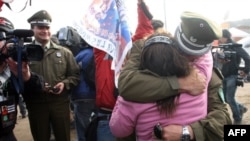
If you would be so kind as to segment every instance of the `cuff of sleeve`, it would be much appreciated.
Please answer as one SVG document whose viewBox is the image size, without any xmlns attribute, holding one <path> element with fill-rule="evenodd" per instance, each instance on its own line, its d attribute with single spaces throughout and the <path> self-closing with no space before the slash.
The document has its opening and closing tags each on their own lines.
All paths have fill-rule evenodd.
<svg viewBox="0 0 250 141">
<path fill-rule="evenodd" d="M 169 77 L 168 78 L 169 84 L 170 84 L 173 90 L 179 90 L 180 88 L 180 86 L 178 82 L 178 78 L 175 76 L 171 76 Z"/>
<path fill-rule="evenodd" d="M 70 81 L 66 80 L 61 81 L 64 83 L 64 87 L 66 90 L 70 90 L 69 82 Z"/>
<path fill-rule="evenodd" d="M 203 127 L 201 126 L 200 126 L 199 122 L 196 122 L 190 125 L 193 131 L 194 135 L 194 140 L 198 140 L 196 141 L 200 140 L 199 141 L 205 140 L 204 135 L 205 134 L 201 131 L 203 131 Z"/>
</svg>

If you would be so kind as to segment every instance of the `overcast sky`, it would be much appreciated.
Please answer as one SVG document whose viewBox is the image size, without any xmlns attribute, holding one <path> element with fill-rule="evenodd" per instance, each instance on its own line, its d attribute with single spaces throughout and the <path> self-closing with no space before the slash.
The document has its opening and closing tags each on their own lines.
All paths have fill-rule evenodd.
<svg viewBox="0 0 250 141">
<path fill-rule="evenodd" d="M 249 9 L 250 4 L 249 0 L 193 0 L 144 0 L 149 7 L 155 19 L 159 19 L 165 22 L 167 29 L 172 32 L 176 29 L 175 28 L 179 22 L 180 13 L 187 10 L 190 11 L 198 12 L 202 14 L 219 23 L 223 22 L 225 20 L 234 20 L 250 18 Z M 52 32 L 54 33 L 62 27 L 68 25 L 72 25 L 73 21 L 77 19 L 81 18 L 88 5 L 92 0 L 32 0 L 31 6 L 27 5 L 26 9 L 18 14 L 19 9 L 20 10 L 24 7 L 26 0 L 15 0 L 11 4 L 13 11 L 10 10 L 5 6 L 2 7 L 2 12 L 0 12 L 0 16 L 4 16 L 11 20 L 14 24 L 16 28 L 21 29 L 25 29 L 30 28 L 29 24 L 27 23 L 27 19 L 36 12 L 42 9 L 47 10 L 52 16 Z M 137 10 L 136 12 L 137 4 L 137 0 L 125 0 L 128 11 L 129 18 L 130 18 L 129 22 L 132 32 L 133 32 L 136 26 L 137 16 Z M 227 17 L 225 16 L 228 11 L 230 11 Z"/>
</svg>

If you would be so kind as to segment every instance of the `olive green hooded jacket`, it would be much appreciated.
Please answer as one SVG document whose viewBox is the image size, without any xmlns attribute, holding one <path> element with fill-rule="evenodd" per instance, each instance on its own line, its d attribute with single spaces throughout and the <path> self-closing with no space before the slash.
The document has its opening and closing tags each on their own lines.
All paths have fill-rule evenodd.
<svg viewBox="0 0 250 141">
<path fill-rule="evenodd" d="M 142 102 L 152 102 L 178 94 L 179 85 L 176 76 L 168 77 L 161 77 L 153 73 L 148 70 L 139 70 L 141 55 L 143 44 L 143 40 L 138 41 L 134 42 L 133 46 L 129 55 L 130 55 L 119 77 L 118 83 L 118 87 L 120 95 L 125 99 L 129 101 Z M 190 125 L 193 129 L 196 141 L 224 141 L 224 124 L 232 124 L 229 113 L 227 108 L 227 104 L 225 103 L 224 98 L 222 91 L 222 81 L 223 77 L 218 72 L 214 70 L 208 89 L 208 112 L 207 117 L 203 119 L 193 123 Z M 121 139 L 117 139 L 117 141 L 135 141 L 135 139 L 131 136 L 126 138 Z"/>
</svg>

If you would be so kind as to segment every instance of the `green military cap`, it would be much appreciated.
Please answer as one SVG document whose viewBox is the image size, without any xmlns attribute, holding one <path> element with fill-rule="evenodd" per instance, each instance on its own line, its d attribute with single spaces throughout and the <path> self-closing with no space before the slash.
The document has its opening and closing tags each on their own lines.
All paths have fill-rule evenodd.
<svg viewBox="0 0 250 141">
<path fill-rule="evenodd" d="M 176 39 L 180 49 L 181 50 L 185 53 L 189 55 L 199 56 L 202 55 L 206 53 L 211 49 L 213 41 L 222 37 L 222 30 L 220 26 L 215 22 L 207 18 L 200 14 L 192 12 L 186 11 L 181 14 L 181 22 L 179 26 L 177 28 L 175 34 Z"/>
<path fill-rule="evenodd" d="M 49 13 L 45 10 L 41 10 L 37 12 L 33 15 L 27 20 L 31 25 L 46 26 L 50 26 L 50 24 L 52 21 L 52 19 Z"/>
</svg>

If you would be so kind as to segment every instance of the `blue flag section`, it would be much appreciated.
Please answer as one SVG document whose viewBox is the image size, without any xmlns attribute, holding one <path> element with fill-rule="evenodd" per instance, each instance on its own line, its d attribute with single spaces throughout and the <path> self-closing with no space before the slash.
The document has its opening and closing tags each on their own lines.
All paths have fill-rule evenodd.
<svg viewBox="0 0 250 141">
<path fill-rule="evenodd" d="M 128 24 L 127 19 L 126 8 L 123 0 L 89 0 L 92 1 L 88 7 L 88 10 L 83 15 L 83 17 L 80 17 L 80 20 L 75 22 L 73 26 L 87 43 L 94 47 L 104 51 L 108 53 L 113 59 L 113 64 L 111 69 L 115 70 L 115 81 L 117 87 L 117 80 L 124 61 L 128 52 L 132 46 L 131 34 Z"/>
<path fill-rule="evenodd" d="M 224 125 L 224 141 L 230 141 L 232 140 L 236 141 L 234 140 L 241 141 L 249 141 L 250 139 L 250 125 Z"/>
</svg>

